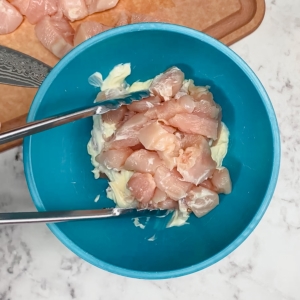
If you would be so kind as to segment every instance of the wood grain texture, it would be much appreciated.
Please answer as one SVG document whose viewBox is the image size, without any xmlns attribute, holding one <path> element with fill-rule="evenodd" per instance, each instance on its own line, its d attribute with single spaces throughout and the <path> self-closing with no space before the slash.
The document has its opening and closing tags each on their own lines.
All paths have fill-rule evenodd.
<svg viewBox="0 0 300 300">
<path fill-rule="evenodd" d="M 206 33 L 220 40 L 225 44 L 229 45 L 239 40 L 254 31 L 260 24 L 264 16 L 265 8 L 265 4 L 264 0 L 182 0 L 121 0 L 116 8 L 87 17 L 85 20 L 93 20 L 111 26 L 115 25 L 121 13 L 125 11 L 131 13 L 147 15 L 149 20 L 155 20 L 178 24 L 193 28 Z M 0 85 L 0 117 L 1 131 L 3 132 L 12 128 L 19 124 L 26 121 L 26 116 L 37 89 Z M 34 27 L 25 20 L 21 26 L 14 33 L 0 37 L 0 44 L 13 48 L 32 56 L 53 67 L 59 60 L 42 46 L 35 36 Z M 23 141 L 18 141 L 9 144 L 0 146 L 0 152 L 20 144 Z M 75 29 L 82 21 L 71 23 Z"/>
</svg>

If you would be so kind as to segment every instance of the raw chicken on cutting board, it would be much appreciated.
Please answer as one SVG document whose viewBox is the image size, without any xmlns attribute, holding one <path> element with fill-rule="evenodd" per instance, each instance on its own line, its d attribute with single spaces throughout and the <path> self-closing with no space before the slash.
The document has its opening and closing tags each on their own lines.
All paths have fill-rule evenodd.
<svg viewBox="0 0 300 300">
<path fill-rule="evenodd" d="M 0 0 L 0 34 L 6 34 L 10 33 L 14 31 L 19 27 L 23 20 L 23 17 L 17 9 L 8 2 L 6 0 L 2 0 L 1 2 Z"/>
</svg>

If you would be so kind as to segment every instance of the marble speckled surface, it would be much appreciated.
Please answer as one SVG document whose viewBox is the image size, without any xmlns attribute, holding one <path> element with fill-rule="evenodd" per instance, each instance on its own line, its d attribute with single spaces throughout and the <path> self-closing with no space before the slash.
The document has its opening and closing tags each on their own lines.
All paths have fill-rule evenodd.
<svg viewBox="0 0 300 300">
<path fill-rule="evenodd" d="M 118 299 L 127 300 L 140 299 L 142 294 L 144 299 L 194 299 L 217 300 L 231 299 L 244 300 L 261 299 L 284 300 L 300 299 L 300 161 L 300 0 L 267 0 L 266 16 L 260 28 L 250 36 L 232 46 L 233 50 L 237 52 L 253 69 L 261 80 L 270 96 L 277 114 L 281 132 L 282 146 L 282 164 L 278 183 L 274 197 L 262 221 L 247 240 L 229 256 L 206 270 L 184 277 L 170 280 L 154 281 L 144 281 L 125 278 L 105 272 L 92 266 L 78 258 L 60 243 L 50 232 L 45 225 L 12 226 L 0 227 L 0 300 L 39 299 L 53 299 L 57 300 L 80 299 L 98 300 L 105 299 L 113 300 Z M 32 210 L 33 208 L 24 178 L 20 149 L 14 149 L 0 155 L 0 211 Z"/>
</svg>

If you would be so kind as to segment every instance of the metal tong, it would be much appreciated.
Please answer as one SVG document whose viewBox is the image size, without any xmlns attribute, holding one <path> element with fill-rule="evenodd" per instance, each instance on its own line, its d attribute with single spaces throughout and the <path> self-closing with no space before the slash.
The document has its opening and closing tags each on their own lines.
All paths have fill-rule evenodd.
<svg viewBox="0 0 300 300">
<path fill-rule="evenodd" d="M 50 117 L 45 119 L 28 123 L 20 126 L 16 128 L 0 134 L 0 145 L 30 135 L 59 126 L 65 124 L 81 119 L 95 115 L 100 115 L 105 113 L 111 110 L 115 110 L 123 105 L 127 105 L 133 102 L 149 96 L 149 90 L 144 90 L 142 91 L 134 92 L 130 94 L 123 95 L 118 98 L 94 103 L 90 105 L 82 107 L 79 109 L 65 112 L 57 116 Z"/>
<path fill-rule="evenodd" d="M 145 209 L 125 208 L 105 208 L 107 209 L 89 210 L 80 210 L 58 211 L 32 212 L 24 212 L 4 213 L 0 213 L 0 225 L 18 224 L 31 223 L 52 223 L 69 221 L 84 220 L 99 219 L 112 217 L 116 217 L 124 215 L 131 215 L 134 217 L 146 217 L 151 216 L 162 217 L 168 215 L 168 210 Z"/>
<path fill-rule="evenodd" d="M 0 134 L 0 145 L 3 144 L 58 126 L 97 114 L 103 114 L 111 110 L 114 110 L 118 108 L 122 105 L 128 105 L 133 101 L 138 100 L 149 96 L 149 91 L 139 91 L 133 93 L 122 95 L 114 99 L 109 99 L 105 101 L 99 102 L 70 111 L 61 114 L 57 116 L 53 116 L 46 119 L 32 122 L 18 127 Z M 0 83 L 11 85 L 27 87 L 39 87 L 40 85 L 51 70 L 51 67 L 36 59 L 30 56 L 13 49 L 0 45 Z"/>
<path fill-rule="evenodd" d="M 57 116 L 53 116 L 43 120 L 31 122 L 0 134 L 0 144 L 2 144 L 58 126 L 84 118 L 99 114 L 103 114 L 111 110 L 117 109 L 122 105 L 128 105 L 133 101 L 138 100 L 149 96 L 149 91 L 141 91 L 124 95 L 116 99 L 99 102 L 81 108 L 76 110 L 65 112 Z M 80 220 L 96 219 L 121 216 L 123 215 L 134 214 L 135 217 L 152 215 L 161 216 L 167 215 L 168 211 L 164 210 L 152 210 L 128 208 L 106 208 L 108 209 L 86 210 L 52 211 L 38 212 L 26 212 L 0 213 L 0 225 L 27 223 L 33 223 L 48 222 L 46 223 Z M 36 59 L 13 49 L 0 45 L 0 83 L 4 84 L 28 87 L 39 87 L 39 86 L 51 70 L 51 67 Z"/>
</svg>

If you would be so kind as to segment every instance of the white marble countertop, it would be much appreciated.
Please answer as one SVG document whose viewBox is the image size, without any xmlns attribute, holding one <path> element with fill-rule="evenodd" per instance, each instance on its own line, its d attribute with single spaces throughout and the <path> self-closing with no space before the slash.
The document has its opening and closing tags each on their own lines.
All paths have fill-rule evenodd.
<svg viewBox="0 0 300 300">
<path fill-rule="evenodd" d="M 300 299 L 300 147 L 300 0 L 267 0 L 266 16 L 258 30 L 232 47 L 255 71 L 269 94 L 277 114 L 282 140 L 282 161 L 279 179 L 274 197 L 263 219 L 247 240 L 229 256 L 212 266 L 200 272 L 187 276 L 171 280 L 149 281 L 130 279 L 108 273 L 90 265 L 73 254 L 55 238 L 45 225 L 8 226 L 0 228 L 0 300 L 75 299 L 87 299 L 91 300 L 114 299 L 130 300 L 142 298 L 146 299 L 189 299 L 222 300 L 226 299 L 249 300 L 267 300 Z M 17 211 L 34 209 L 27 188 L 24 177 L 20 149 L 14 149 L 0 155 L 0 211 Z"/>
</svg>

